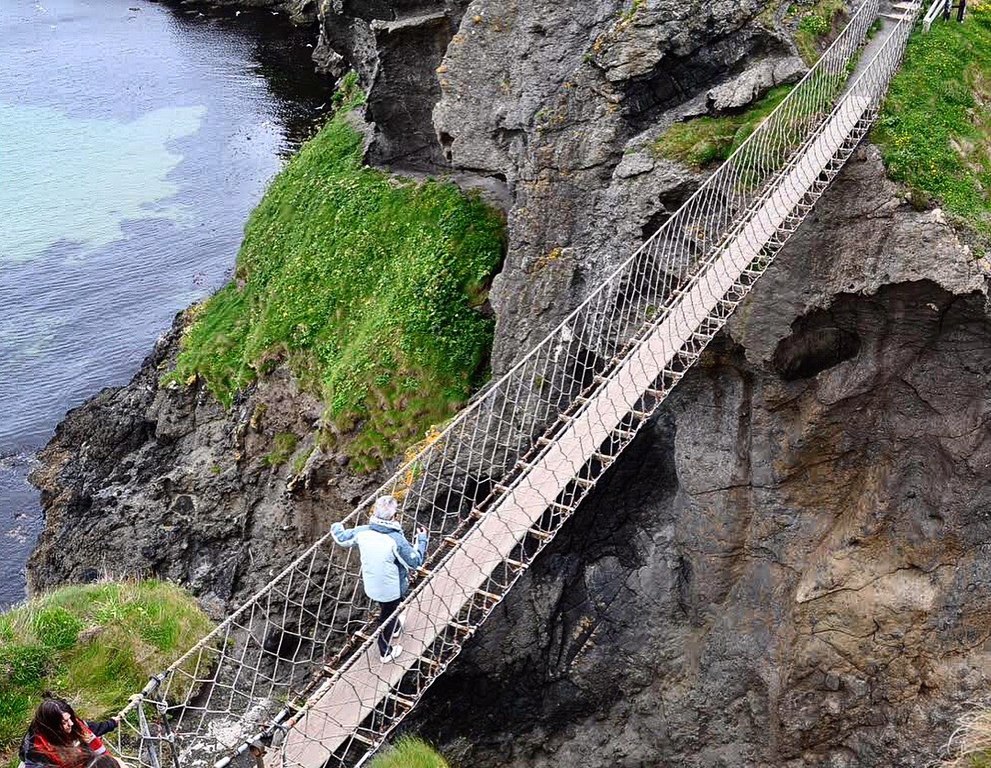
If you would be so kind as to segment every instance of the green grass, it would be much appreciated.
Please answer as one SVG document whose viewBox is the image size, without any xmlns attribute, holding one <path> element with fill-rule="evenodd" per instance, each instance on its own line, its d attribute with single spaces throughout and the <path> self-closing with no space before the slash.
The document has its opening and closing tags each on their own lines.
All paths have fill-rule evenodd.
<svg viewBox="0 0 991 768">
<path fill-rule="evenodd" d="M 631 22 L 644 5 L 647 0 L 632 0 L 629 7 L 621 12 L 621 20 L 627 23 Z"/>
<path fill-rule="evenodd" d="M 673 125 L 655 140 L 652 151 L 658 156 L 676 160 L 696 169 L 701 169 L 725 161 L 730 155 L 778 105 L 790 91 L 793 86 L 785 85 L 773 89 L 762 99 L 742 114 L 720 117 L 702 117 Z"/>
<path fill-rule="evenodd" d="M 8 760 L 16 750 L 44 690 L 53 690 L 69 699 L 82 717 L 102 718 L 122 709 L 131 694 L 142 689 L 152 674 L 156 674 L 212 628 L 212 624 L 189 595 L 176 586 L 153 580 L 129 583 L 108 583 L 65 587 L 25 603 L 0 616 L 0 760 Z"/>
<path fill-rule="evenodd" d="M 449 768 L 447 761 L 429 745 L 420 739 L 404 736 L 386 751 L 374 758 L 368 768 Z"/>
<path fill-rule="evenodd" d="M 324 400 L 331 425 L 324 439 L 339 439 L 354 471 L 373 469 L 420 437 L 428 426 L 451 417 L 483 378 L 494 325 L 477 310 L 486 298 L 489 281 L 502 259 L 504 232 L 502 217 L 473 195 L 465 195 L 450 183 L 406 181 L 362 165 L 362 138 L 347 120 L 347 111 L 361 100 L 358 94 L 342 99 L 342 108 L 278 175 L 247 223 L 234 280 L 194 312 L 195 320 L 185 336 L 176 369 L 165 381 L 190 382 L 200 377 L 219 400 L 229 405 L 237 393 L 281 361 L 287 362 L 304 386 Z"/>
<path fill-rule="evenodd" d="M 278 467 L 285 463 L 292 455 L 295 451 L 298 443 L 298 437 L 292 433 L 279 433 L 275 435 L 273 451 L 266 455 L 265 462 L 269 467 Z"/>
<path fill-rule="evenodd" d="M 310 447 L 294 459 L 292 469 L 293 475 L 298 475 L 302 472 L 313 452 L 314 448 Z"/>
<path fill-rule="evenodd" d="M 991 233 L 991 6 L 971 8 L 964 24 L 936 22 L 928 34 L 916 33 L 909 43 L 903 67 L 894 80 L 872 139 L 880 147 L 889 175 L 936 201 L 946 211 L 968 224 L 986 239 Z"/>
<path fill-rule="evenodd" d="M 844 0 L 819 0 L 810 6 L 792 5 L 787 15 L 790 20 L 797 20 L 793 38 L 801 57 L 810 66 L 817 61 L 833 37 L 833 33 L 841 24 L 846 12 Z"/>
</svg>

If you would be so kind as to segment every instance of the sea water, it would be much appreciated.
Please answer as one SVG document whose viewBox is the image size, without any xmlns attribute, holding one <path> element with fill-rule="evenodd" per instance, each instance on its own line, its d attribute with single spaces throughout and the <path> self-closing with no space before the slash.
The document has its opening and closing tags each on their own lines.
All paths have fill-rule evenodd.
<svg viewBox="0 0 991 768">
<path fill-rule="evenodd" d="M 126 383 L 177 312 L 222 284 L 232 269 L 246 217 L 283 161 L 324 113 L 331 84 L 313 73 L 306 46 L 315 36 L 312 30 L 294 30 L 267 11 L 232 12 L 217 18 L 201 8 L 162 5 L 141 0 L 0 0 L 0 607 L 23 598 L 23 565 L 41 527 L 39 496 L 25 481 L 36 451 L 46 443 L 64 413 L 104 387 Z"/>
</svg>

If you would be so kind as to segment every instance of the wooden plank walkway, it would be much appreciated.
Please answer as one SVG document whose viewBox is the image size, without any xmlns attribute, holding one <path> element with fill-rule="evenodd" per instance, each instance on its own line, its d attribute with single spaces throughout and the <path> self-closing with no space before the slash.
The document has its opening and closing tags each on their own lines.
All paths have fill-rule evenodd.
<svg viewBox="0 0 991 768">
<path fill-rule="evenodd" d="M 278 761 L 281 765 L 319 768 L 353 735 L 362 722 L 399 683 L 408 670 L 486 582 L 492 572 L 507 559 L 556 498 L 702 324 L 789 217 L 862 118 L 870 102 L 866 96 L 850 95 L 790 170 L 786 171 L 760 207 L 722 249 L 706 272 L 683 294 L 671 311 L 641 343 L 621 367 L 510 491 L 467 533 L 458 548 L 433 572 L 408 606 L 405 631 L 400 641 L 405 651 L 396 663 L 381 664 L 374 644 L 314 694 L 308 711 L 286 736 Z"/>
</svg>

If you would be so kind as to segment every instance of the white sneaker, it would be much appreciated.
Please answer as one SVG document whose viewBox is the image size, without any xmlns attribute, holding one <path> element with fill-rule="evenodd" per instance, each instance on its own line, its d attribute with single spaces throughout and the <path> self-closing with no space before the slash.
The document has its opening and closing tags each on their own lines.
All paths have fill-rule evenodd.
<svg viewBox="0 0 991 768">
<path fill-rule="evenodd" d="M 385 655 L 380 656 L 381 663 L 385 664 L 396 660 L 402 654 L 403 650 L 402 646 L 397 644 L 393 644 Z"/>
</svg>

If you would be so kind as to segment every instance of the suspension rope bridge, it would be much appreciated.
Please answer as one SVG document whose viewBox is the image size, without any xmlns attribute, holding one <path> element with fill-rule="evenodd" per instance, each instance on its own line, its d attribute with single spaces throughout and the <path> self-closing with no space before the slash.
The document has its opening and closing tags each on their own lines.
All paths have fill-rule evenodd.
<svg viewBox="0 0 991 768">
<path fill-rule="evenodd" d="M 294 768 L 353 768 L 367 760 L 443 671 L 695 362 L 832 181 L 875 120 L 923 1 L 905 0 L 882 10 L 879 0 L 865 0 L 836 40 L 778 107 L 677 212 L 535 348 L 456 417 L 439 436 L 343 521 L 359 523 L 379 493 L 396 496 L 407 528 L 426 526 L 435 545 L 405 601 L 404 653 L 393 663 L 381 663 L 376 645 L 379 632 L 361 590 L 358 554 L 335 546 L 329 534 L 320 539 L 166 671 L 152 679 L 123 712 L 116 747 L 125 762 L 150 768 L 218 766 L 251 759 Z"/>
</svg>

